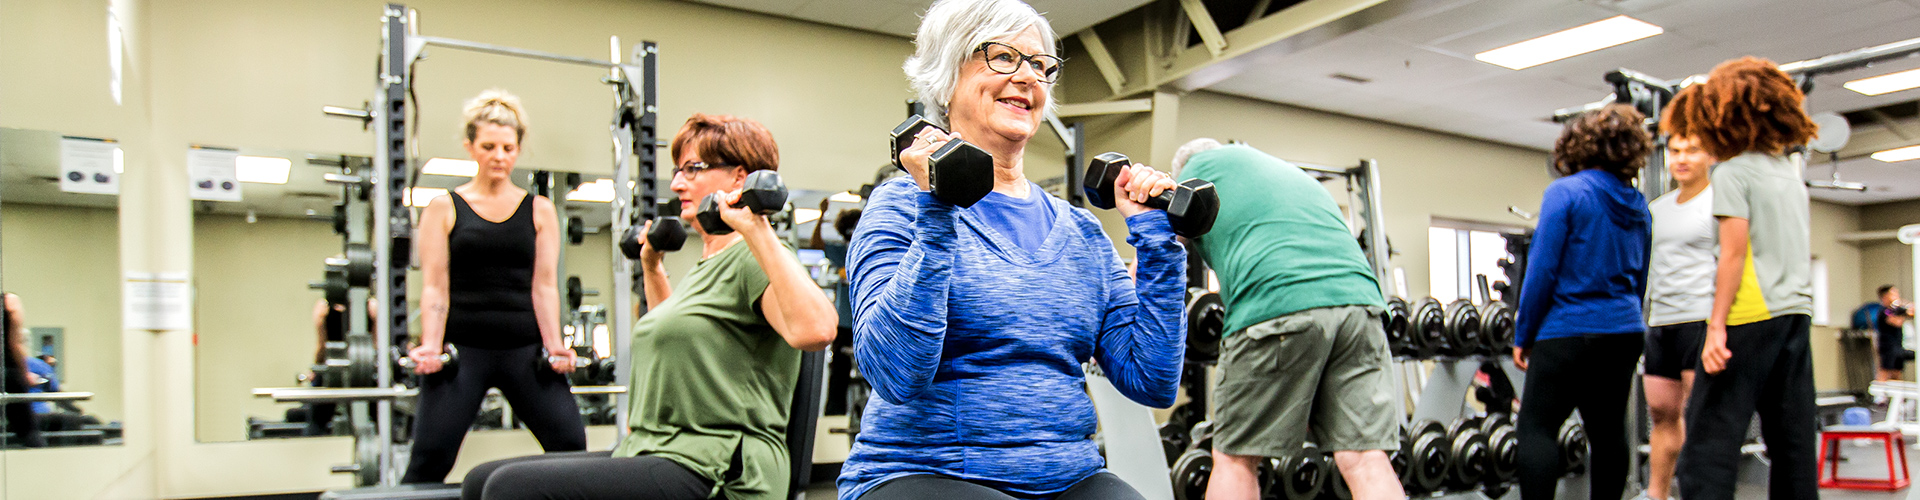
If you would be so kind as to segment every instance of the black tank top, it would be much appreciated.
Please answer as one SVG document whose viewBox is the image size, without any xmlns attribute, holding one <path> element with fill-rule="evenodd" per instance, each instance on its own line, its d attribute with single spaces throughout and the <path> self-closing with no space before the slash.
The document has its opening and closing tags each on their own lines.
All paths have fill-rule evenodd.
<svg viewBox="0 0 1920 500">
<path fill-rule="evenodd" d="M 449 261 L 448 265 L 450 305 L 446 327 L 446 340 L 452 344 L 489 349 L 507 349 L 539 343 L 541 339 L 531 298 L 536 232 L 533 220 L 532 195 L 526 195 L 510 218 L 498 223 L 487 220 L 476 214 L 459 194 L 451 193 L 457 215 L 448 240 Z"/>
</svg>

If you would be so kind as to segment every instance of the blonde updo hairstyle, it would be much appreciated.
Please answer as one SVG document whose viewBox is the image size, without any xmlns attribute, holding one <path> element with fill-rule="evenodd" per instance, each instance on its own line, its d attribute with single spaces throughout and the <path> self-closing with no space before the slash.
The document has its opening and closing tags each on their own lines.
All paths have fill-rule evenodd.
<svg viewBox="0 0 1920 500">
<path fill-rule="evenodd" d="M 493 88 L 482 92 L 477 96 L 467 102 L 464 108 L 464 137 L 469 141 L 475 139 L 480 125 L 489 124 L 513 128 L 516 136 L 516 145 L 525 139 L 527 119 L 519 98 L 503 89 Z"/>
</svg>

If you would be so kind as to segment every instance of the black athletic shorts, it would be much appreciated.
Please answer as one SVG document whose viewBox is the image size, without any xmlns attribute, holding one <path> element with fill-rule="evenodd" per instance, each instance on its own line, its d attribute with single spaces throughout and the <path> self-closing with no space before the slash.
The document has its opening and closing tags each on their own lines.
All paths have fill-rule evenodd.
<svg viewBox="0 0 1920 500">
<path fill-rule="evenodd" d="M 1892 370 L 1899 371 L 1904 370 L 1907 362 L 1914 359 L 1914 352 L 1905 348 L 1901 329 L 1878 329 L 1877 334 L 1876 345 L 1880 368 L 1884 370 Z"/>
<path fill-rule="evenodd" d="M 1704 344 L 1706 322 L 1690 322 L 1677 324 L 1649 327 L 1645 349 L 1645 374 L 1676 380 L 1680 380 L 1682 371 L 1693 370 L 1698 366 Z"/>
</svg>

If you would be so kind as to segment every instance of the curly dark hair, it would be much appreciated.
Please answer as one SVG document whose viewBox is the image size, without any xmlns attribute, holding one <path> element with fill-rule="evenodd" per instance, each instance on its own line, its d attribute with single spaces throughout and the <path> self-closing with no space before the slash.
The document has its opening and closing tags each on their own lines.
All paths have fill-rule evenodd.
<svg viewBox="0 0 1920 500">
<path fill-rule="evenodd" d="M 1697 87 L 1698 94 L 1682 101 L 1678 95 L 1663 117 L 1661 127 L 1663 133 L 1695 138 L 1706 151 L 1723 160 L 1751 151 L 1780 155 L 1786 147 L 1805 143 L 1817 133 L 1817 127 L 1801 107 L 1805 97 L 1793 80 L 1769 60 L 1749 56 L 1723 62 L 1710 72 L 1706 81 L 1682 91 L 1682 96 Z"/>
<path fill-rule="evenodd" d="M 1629 105 L 1612 104 L 1598 110 L 1584 114 L 1568 122 L 1555 144 L 1552 154 L 1554 169 L 1563 175 L 1570 175 L 1587 169 L 1600 169 L 1612 174 L 1624 181 L 1630 181 L 1645 166 L 1646 158 L 1653 146 L 1650 135 L 1643 126 L 1646 117 Z"/>
</svg>

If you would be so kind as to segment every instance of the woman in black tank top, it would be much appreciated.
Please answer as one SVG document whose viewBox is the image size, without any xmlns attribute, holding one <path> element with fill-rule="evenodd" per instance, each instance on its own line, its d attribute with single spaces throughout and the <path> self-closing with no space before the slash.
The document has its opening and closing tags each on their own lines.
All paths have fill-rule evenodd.
<svg viewBox="0 0 1920 500">
<path fill-rule="evenodd" d="M 525 131 L 525 118 L 516 97 L 493 89 L 468 103 L 464 146 L 478 167 L 472 180 L 433 200 L 422 213 L 417 239 L 425 282 L 421 304 L 421 344 L 408 352 L 422 377 L 411 458 L 403 483 L 440 483 L 452 467 L 467 428 L 471 425 L 489 388 L 499 388 L 514 412 L 548 452 L 584 450 L 584 427 L 564 373 L 571 372 L 574 352 L 562 345 L 558 322 L 560 306 L 556 283 L 559 238 L 557 218 L 551 201 L 513 185 L 510 179 Z M 458 364 L 444 368 L 437 358 L 448 343 L 460 347 Z M 542 366 L 543 348 L 555 357 Z"/>
</svg>

